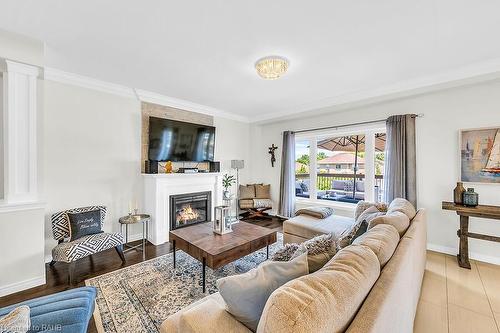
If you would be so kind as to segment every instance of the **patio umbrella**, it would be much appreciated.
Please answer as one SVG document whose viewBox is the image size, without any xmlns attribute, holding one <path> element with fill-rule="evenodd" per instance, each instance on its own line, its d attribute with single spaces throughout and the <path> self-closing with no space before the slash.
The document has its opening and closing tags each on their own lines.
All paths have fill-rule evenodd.
<svg viewBox="0 0 500 333">
<path fill-rule="evenodd" d="M 353 190 L 353 199 L 355 199 L 356 189 L 356 182 L 357 168 L 358 154 L 359 150 L 365 150 L 365 135 L 353 135 L 351 136 L 346 136 L 330 138 L 325 139 L 318 141 L 317 147 L 323 149 L 332 151 L 353 152 L 355 153 L 354 171 Z M 384 151 L 385 147 L 386 133 L 375 133 L 375 151 Z"/>
</svg>

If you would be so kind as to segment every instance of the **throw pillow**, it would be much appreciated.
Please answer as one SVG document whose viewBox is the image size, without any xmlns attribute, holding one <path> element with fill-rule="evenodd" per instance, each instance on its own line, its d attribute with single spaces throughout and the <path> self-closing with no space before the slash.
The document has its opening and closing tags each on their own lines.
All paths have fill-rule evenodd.
<svg viewBox="0 0 500 333">
<path fill-rule="evenodd" d="M 335 239 L 332 234 L 323 235 L 317 236 L 300 244 L 295 252 L 291 258 L 292 260 L 297 257 L 307 252 L 308 265 L 309 269 L 309 273 L 313 273 L 323 267 L 337 252 L 337 244 Z"/>
<path fill-rule="evenodd" d="M 416 214 L 416 210 L 412 203 L 411 203 L 407 200 L 403 198 L 395 198 L 390 204 L 387 211 L 389 212 L 393 212 L 397 211 L 402 213 L 405 214 L 411 221 L 415 216 Z"/>
<path fill-rule="evenodd" d="M 256 197 L 255 194 L 255 186 L 253 185 L 240 185 L 239 189 L 240 193 L 240 199 L 253 199 Z"/>
<path fill-rule="evenodd" d="M 367 209 L 371 207 L 376 207 L 379 211 L 383 212 L 387 212 L 387 204 L 382 202 L 376 203 L 369 202 L 365 201 L 362 200 L 357 203 L 354 216 L 355 220 L 358 220 L 359 216 Z"/>
<path fill-rule="evenodd" d="M 341 249 L 346 247 L 352 243 L 356 238 L 360 236 L 367 231 L 368 227 L 368 222 L 364 219 L 359 222 L 360 223 L 355 223 L 351 229 L 346 231 L 342 233 L 338 240 L 338 247 Z"/>
<path fill-rule="evenodd" d="M 0 319 L 0 332 L 25 333 L 30 329 L 31 322 L 30 321 L 30 308 L 25 305 L 17 307 L 8 314 Z"/>
<path fill-rule="evenodd" d="M 275 261 L 287 261 L 291 260 L 292 257 L 295 252 L 299 246 L 299 244 L 295 243 L 288 243 L 274 253 L 274 254 L 270 259 L 270 260 Z"/>
<path fill-rule="evenodd" d="M 300 185 L 301 188 L 303 192 L 309 192 L 309 189 L 306 183 L 305 182 L 301 182 Z"/>
<path fill-rule="evenodd" d="M 270 185 L 264 185 L 256 184 L 255 187 L 256 198 L 261 199 L 270 199 L 271 195 L 270 190 Z"/>
<path fill-rule="evenodd" d="M 347 181 L 344 183 L 344 187 L 343 190 L 347 192 L 353 192 L 354 190 L 354 183 L 351 181 Z"/>
<path fill-rule="evenodd" d="M 256 268 L 251 270 L 246 273 L 238 275 L 230 276 L 217 280 L 217 285 L 219 292 L 226 304 L 226 309 L 230 313 L 240 322 L 253 331 L 256 331 L 258 323 L 268 298 L 278 288 L 289 281 L 301 276 L 308 274 L 307 254 L 304 254 L 288 262 L 266 261 Z"/>
<path fill-rule="evenodd" d="M 76 213 L 67 213 L 70 228 L 70 241 L 73 241 L 84 236 L 93 234 L 102 233 L 100 219 L 101 215 L 99 210 L 94 210 L 90 211 Z"/>
</svg>

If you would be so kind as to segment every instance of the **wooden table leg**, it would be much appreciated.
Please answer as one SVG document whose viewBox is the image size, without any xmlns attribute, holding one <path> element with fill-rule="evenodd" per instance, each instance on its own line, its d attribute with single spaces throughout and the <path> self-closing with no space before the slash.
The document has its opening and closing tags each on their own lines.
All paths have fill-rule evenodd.
<svg viewBox="0 0 500 333">
<path fill-rule="evenodd" d="M 469 217 L 460 215 L 460 229 L 456 232 L 460 239 L 459 248 L 459 253 L 457 256 L 458 263 L 460 267 L 464 268 L 471 269 L 469 258 L 468 247 L 468 239 L 467 232 L 468 234 Z"/>
<path fill-rule="evenodd" d="M 266 259 L 269 259 L 269 245 L 267 245 L 266 248 Z"/>
<path fill-rule="evenodd" d="M 173 246 L 173 266 L 175 270 L 176 267 L 176 243 L 175 238 L 172 242 Z"/>
<path fill-rule="evenodd" d="M 203 257 L 202 262 L 202 283 L 203 293 L 205 293 L 206 287 L 205 283 L 205 279 L 206 261 L 205 257 Z"/>
</svg>

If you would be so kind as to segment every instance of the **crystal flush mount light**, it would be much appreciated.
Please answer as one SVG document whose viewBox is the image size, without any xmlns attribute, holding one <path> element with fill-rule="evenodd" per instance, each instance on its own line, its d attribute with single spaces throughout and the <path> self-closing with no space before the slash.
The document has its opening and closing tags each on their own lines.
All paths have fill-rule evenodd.
<svg viewBox="0 0 500 333">
<path fill-rule="evenodd" d="M 279 56 L 268 56 L 258 60 L 255 64 L 256 70 L 259 76 L 265 79 L 271 79 L 269 80 L 277 79 L 283 75 L 287 70 L 289 66 L 289 62 L 286 58 Z"/>
</svg>

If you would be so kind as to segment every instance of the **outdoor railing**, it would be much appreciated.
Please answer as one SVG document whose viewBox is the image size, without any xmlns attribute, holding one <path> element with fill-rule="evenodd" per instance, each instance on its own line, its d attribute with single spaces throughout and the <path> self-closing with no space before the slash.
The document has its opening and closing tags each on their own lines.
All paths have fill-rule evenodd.
<svg viewBox="0 0 500 333">
<path fill-rule="evenodd" d="M 354 180 L 354 174 L 330 173 L 317 173 L 317 190 L 327 190 L 332 189 L 332 184 L 333 180 Z M 384 183 L 383 175 L 375 175 L 375 186 L 379 186 L 379 189 L 382 190 Z M 310 175 L 307 173 L 300 173 L 296 175 L 296 180 L 302 180 L 309 179 Z M 365 175 L 361 174 L 356 174 L 356 181 L 364 180 Z"/>
</svg>

